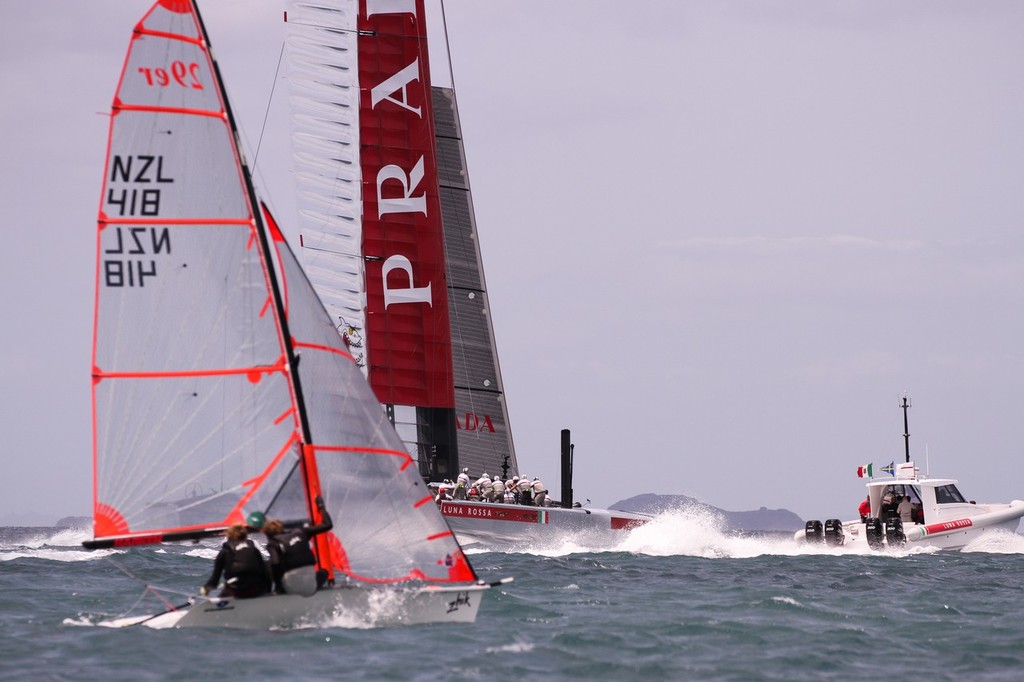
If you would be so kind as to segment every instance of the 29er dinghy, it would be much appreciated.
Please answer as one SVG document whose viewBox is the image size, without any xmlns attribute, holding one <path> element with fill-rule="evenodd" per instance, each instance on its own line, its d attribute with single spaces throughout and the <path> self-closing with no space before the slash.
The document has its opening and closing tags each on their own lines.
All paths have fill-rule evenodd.
<svg viewBox="0 0 1024 682">
<path fill-rule="evenodd" d="M 319 565 L 331 574 L 330 586 L 311 597 L 284 595 L 244 600 L 204 599 L 146 622 L 152 625 L 264 628 L 314 624 L 325 617 L 391 603 L 385 623 L 473 622 L 485 590 L 439 512 L 416 467 L 267 210 L 260 205 L 238 142 L 232 114 L 195 0 L 159 0 L 135 27 L 113 105 L 97 236 L 97 269 L 93 369 L 94 457 L 94 537 L 86 547 L 118 547 L 214 536 L 255 510 L 294 523 L 319 521 L 314 499 L 322 495 L 336 527 L 314 539 Z M 400 22 L 407 18 L 404 7 L 386 3 L 376 9 Z"/>
</svg>

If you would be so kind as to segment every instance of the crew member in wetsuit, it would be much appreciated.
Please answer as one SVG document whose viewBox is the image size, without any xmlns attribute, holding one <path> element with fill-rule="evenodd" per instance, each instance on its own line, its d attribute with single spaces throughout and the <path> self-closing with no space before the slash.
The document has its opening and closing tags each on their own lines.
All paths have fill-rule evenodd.
<svg viewBox="0 0 1024 682">
<path fill-rule="evenodd" d="M 267 546 L 270 557 L 270 565 L 276 592 L 280 594 L 299 594 L 303 596 L 311 596 L 317 590 L 322 588 L 327 578 L 327 571 L 323 569 L 316 570 L 317 559 L 310 547 L 310 538 L 333 529 L 333 522 L 325 507 L 322 497 L 317 496 L 315 502 L 322 521 L 317 525 L 285 530 L 280 520 L 267 520 L 262 529 L 268 540 Z"/>
<path fill-rule="evenodd" d="M 219 596 L 226 597 L 247 598 L 262 596 L 270 591 L 270 575 L 263 557 L 260 551 L 252 540 L 248 539 L 248 532 L 246 526 L 236 523 L 226 531 L 227 538 L 216 558 L 212 575 L 205 585 L 199 591 L 204 596 L 217 587 L 223 574 L 226 583 Z"/>
</svg>

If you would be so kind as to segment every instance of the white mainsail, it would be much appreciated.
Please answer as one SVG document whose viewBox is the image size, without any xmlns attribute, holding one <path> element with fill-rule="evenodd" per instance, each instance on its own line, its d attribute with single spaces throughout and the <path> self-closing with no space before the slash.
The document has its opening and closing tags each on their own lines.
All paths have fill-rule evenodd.
<svg viewBox="0 0 1024 682">
<path fill-rule="evenodd" d="M 412 582 L 464 585 L 477 580 L 385 414 L 269 213 L 260 212 L 247 167 L 237 147 L 233 119 L 194 1 L 159 0 L 136 27 L 113 104 L 104 184 L 98 218 L 96 304 L 93 362 L 94 465 L 94 548 L 211 535 L 257 511 L 292 521 L 318 521 L 313 499 L 321 495 L 336 524 L 332 532 L 316 537 L 319 563 L 338 579 L 370 584 Z"/>
</svg>

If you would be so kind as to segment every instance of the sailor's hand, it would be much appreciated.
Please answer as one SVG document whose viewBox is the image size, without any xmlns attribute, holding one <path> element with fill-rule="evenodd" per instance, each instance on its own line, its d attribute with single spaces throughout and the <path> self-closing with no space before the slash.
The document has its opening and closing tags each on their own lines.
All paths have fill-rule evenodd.
<svg viewBox="0 0 1024 682">
<path fill-rule="evenodd" d="M 204 596 L 208 595 L 209 591 L 209 588 L 205 585 L 203 585 L 199 590 L 200 596 Z"/>
<path fill-rule="evenodd" d="M 322 496 L 317 495 L 315 499 L 315 503 L 318 510 L 322 512 L 325 508 L 325 504 Z"/>
</svg>

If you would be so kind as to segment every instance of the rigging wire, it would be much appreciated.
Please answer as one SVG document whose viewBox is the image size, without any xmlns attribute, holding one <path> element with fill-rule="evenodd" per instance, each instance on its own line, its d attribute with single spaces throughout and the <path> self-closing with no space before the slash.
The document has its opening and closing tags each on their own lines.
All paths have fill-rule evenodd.
<svg viewBox="0 0 1024 682">
<path fill-rule="evenodd" d="M 271 107 L 276 89 L 276 84 L 280 73 L 285 47 L 285 43 L 282 41 L 277 64 L 275 71 L 270 94 L 268 98 L 266 108 L 262 125 L 258 139 L 252 165 L 252 171 L 256 173 L 258 159 L 268 120 Z"/>
</svg>

